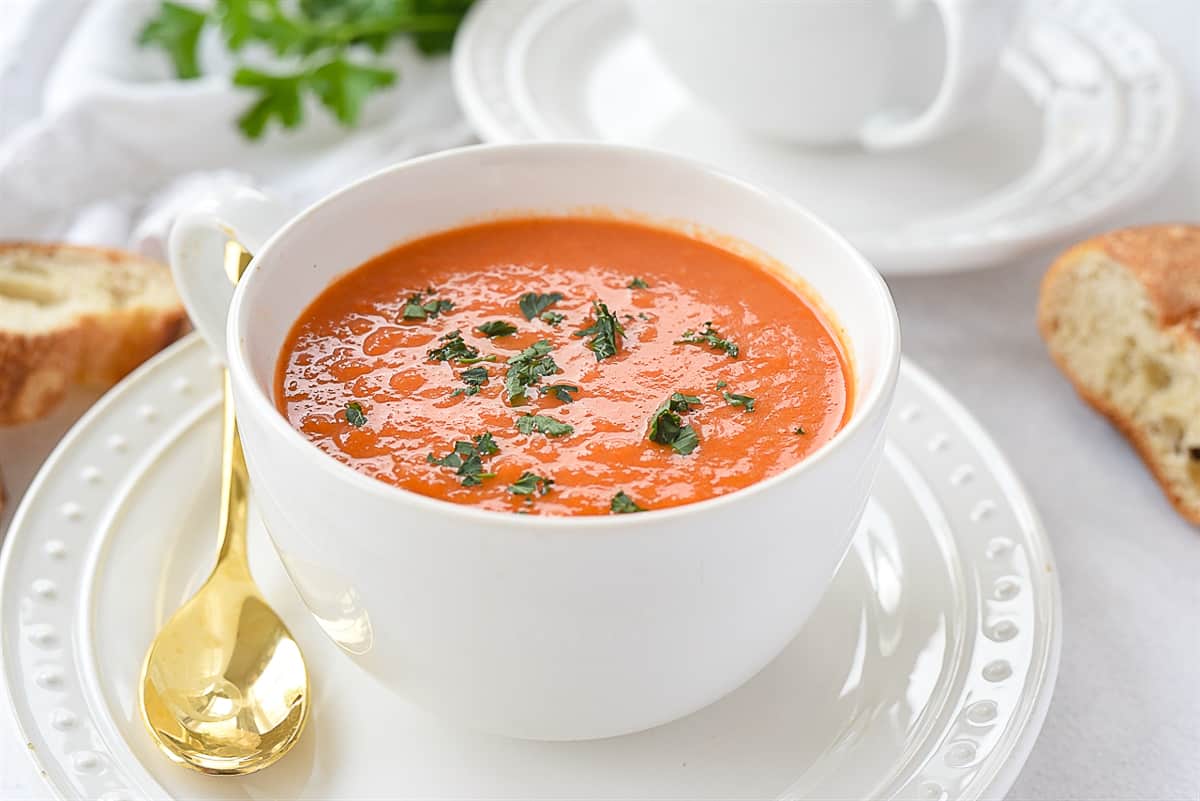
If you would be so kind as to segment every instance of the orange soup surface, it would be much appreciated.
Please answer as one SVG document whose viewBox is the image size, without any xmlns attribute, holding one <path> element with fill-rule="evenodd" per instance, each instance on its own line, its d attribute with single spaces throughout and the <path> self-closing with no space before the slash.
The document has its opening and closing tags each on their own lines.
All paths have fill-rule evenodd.
<svg viewBox="0 0 1200 801">
<path fill-rule="evenodd" d="M 367 475 L 426 496 L 500 511 L 562 515 L 595 515 L 675 507 L 735 491 L 789 468 L 836 434 L 850 414 L 852 386 L 840 339 L 801 288 L 773 271 L 713 244 L 638 223 L 586 218 L 531 218 L 467 226 L 406 243 L 344 275 L 324 290 L 295 323 L 279 356 L 276 383 L 278 407 L 288 420 L 322 450 Z"/>
</svg>

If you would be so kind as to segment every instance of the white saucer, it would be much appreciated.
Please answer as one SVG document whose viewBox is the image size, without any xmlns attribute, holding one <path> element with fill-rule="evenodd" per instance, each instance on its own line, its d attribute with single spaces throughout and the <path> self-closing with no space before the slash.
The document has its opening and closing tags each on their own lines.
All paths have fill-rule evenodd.
<svg viewBox="0 0 1200 801">
<path fill-rule="evenodd" d="M 985 117 L 966 131 L 916 150 L 872 156 L 856 149 L 809 150 L 754 137 L 693 103 L 680 85 L 658 64 L 621 0 L 482 0 L 475 5 L 454 43 L 454 80 L 461 105 L 483 140 L 588 139 L 641 144 L 687 154 L 793 196 L 843 232 L 885 275 L 963 270 L 1009 259 L 1036 246 L 1069 237 L 1135 202 L 1165 178 L 1177 155 L 1183 99 L 1176 75 L 1150 37 L 1101 0 L 1040 0 L 1005 59 L 1004 72 Z"/>
<path fill-rule="evenodd" d="M 863 530 L 824 601 L 796 642 L 760 675 L 724 700 L 682 721 L 637 735 L 585 743 L 534 743 L 479 735 L 450 728 L 387 693 L 332 647 L 303 609 L 260 529 L 252 532 L 252 562 L 263 589 L 302 643 L 313 674 L 314 709 L 309 729 L 293 754 L 263 774 L 236 779 L 204 777 L 169 764 L 155 750 L 136 713 L 136 680 L 144 651 L 155 630 L 207 573 L 213 555 L 219 457 L 218 373 L 201 342 L 193 336 L 148 363 L 88 413 L 49 459 L 18 510 L 0 560 L 0 629 L 5 687 L 32 755 L 55 793 L 64 798 L 115 799 L 613 798 L 999 798 L 1010 787 L 1032 746 L 1047 708 L 1057 667 L 1061 623 L 1057 579 L 1048 543 L 1027 497 L 987 437 L 955 401 L 913 365 L 903 367 L 886 459 Z"/>
</svg>

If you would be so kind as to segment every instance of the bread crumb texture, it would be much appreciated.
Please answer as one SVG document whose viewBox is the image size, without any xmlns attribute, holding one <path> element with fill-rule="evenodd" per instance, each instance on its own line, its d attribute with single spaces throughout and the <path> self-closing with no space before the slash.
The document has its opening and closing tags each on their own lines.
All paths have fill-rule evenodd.
<svg viewBox="0 0 1200 801">
<path fill-rule="evenodd" d="M 1200 225 L 1164 225 L 1120 230 L 1085 241 L 1066 252 L 1050 268 L 1043 283 L 1039 307 L 1039 326 L 1054 360 L 1072 381 L 1083 398 L 1104 414 L 1132 441 L 1181 515 L 1200 525 Z"/>
<path fill-rule="evenodd" d="M 186 317 L 166 266 L 133 254 L 96 248 L 28 243 L 0 243 L 0 426 L 32 421 L 50 412 L 73 384 L 109 387 L 151 355 L 177 338 L 186 327 Z"/>
</svg>

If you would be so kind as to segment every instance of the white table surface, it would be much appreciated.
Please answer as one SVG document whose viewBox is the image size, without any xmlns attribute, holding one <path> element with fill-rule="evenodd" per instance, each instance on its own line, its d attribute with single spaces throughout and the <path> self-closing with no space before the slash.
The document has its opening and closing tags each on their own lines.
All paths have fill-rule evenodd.
<svg viewBox="0 0 1200 801">
<path fill-rule="evenodd" d="M 1063 593 L 1064 641 L 1057 689 L 1039 741 L 1009 798 L 1019 799 L 1200 799 L 1200 532 L 1177 517 L 1125 441 L 1080 402 L 1048 360 L 1033 325 L 1038 282 L 1054 250 L 983 272 L 946 277 L 891 280 L 902 321 L 907 355 L 931 371 L 980 418 L 1012 462 L 1037 502 L 1056 551 Z M 1193 109 L 1200 109 L 1200 0 L 1125 0 L 1129 13 L 1160 39 L 1183 73 Z M 1173 220 L 1200 221 L 1200 145 L 1193 144 L 1169 184 L 1117 224 Z M 33 801 L 52 797 L 33 770 L 6 710 L 0 710 L 0 801 Z M 46 448 L 90 399 L 82 396 L 49 420 L 24 430 L 0 434 L 0 450 Z M 19 493 L 31 476 L 7 474 L 10 493 Z M 1200 143 L 1193 117 L 1186 138 Z M 20 0 L 0 0 L 5 10 Z"/>
</svg>

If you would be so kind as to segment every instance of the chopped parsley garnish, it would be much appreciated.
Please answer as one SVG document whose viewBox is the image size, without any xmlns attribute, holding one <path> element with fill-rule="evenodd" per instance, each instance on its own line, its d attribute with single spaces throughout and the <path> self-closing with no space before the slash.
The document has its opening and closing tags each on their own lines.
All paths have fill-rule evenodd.
<svg viewBox="0 0 1200 801">
<path fill-rule="evenodd" d="M 553 326 L 559 325 L 565 318 L 563 314 L 553 311 L 547 311 L 540 314 L 540 319 Z"/>
<path fill-rule="evenodd" d="M 431 298 L 426 301 L 426 296 L 433 294 L 436 290 L 431 287 L 424 291 L 412 294 L 401 310 L 401 318 L 408 320 L 423 320 L 429 318 L 436 318 L 442 313 L 450 311 L 453 307 L 453 302 L 448 300 Z"/>
<path fill-rule="evenodd" d="M 507 488 L 510 493 L 521 496 L 547 495 L 551 490 L 555 480 L 526 471 L 519 479 Z"/>
<path fill-rule="evenodd" d="M 541 294 L 530 292 L 520 296 L 518 303 L 523 315 L 528 320 L 532 320 L 542 314 L 552 305 L 563 299 L 563 294 L 556 292 Z"/>
<path fill-rule="evenodd" d="M 475 486 L 481 484 L 483 480 L 495 477 L 494 473 L 483 471 L 482 458 L 498 453 L 499 449 L 489 431 L 473 438 L 472 442 L 456 441 L 451 452 L 443 457 L 435 457 L 433 453 L 427 454 L 426 461 L 431 464 L 454 469 L 456 475 L 460 477 L 462 486 Z"/>
<path fill-rule="evenodd" d="M 723 380 L 719 380 L 716 385 L 716 389 L 723 389 L 728 386 L 727 382 Z"/>
<path fill-rule="evenodd" d="M 478 349 L 464 341 L 461 335 L 461 331 L 456 329 L 440 337 L 439 341 L 444 342 L 443 346 L 428 350 L 428 357 L 435 361 L 455 362 L 462 365 L 468 365 L 485 361 L 492 362 L 496 361 L 496 356 L 492 355 L 481 357 Z"/>
<path fill-rule="evenodd" d="M 358 401 L 353 401 L 346 404 L 344 413 L 347 421 L 351 426 L 357 427 L 361 427 L 366 424 L 367 420 L 362 406 Z"/>
<path fill-rule="evenodd" d="M 504 320 L 495 320 L 476 326 L 475 330 L 490 338 L 506 336 L 513 334 L 518 330 L 516 326 Z"/>
<path fill-rule="evenodd" d="M 746 395 L 733 393 L 726 391 L 721 393 L 729 405 L 736 406 L 742 406 L 746 412 L 753 412 L 755 408 L 755 401 L 754 397 Z"/>
<path fill-rule="evenodd" d="M 649 288 L 648 283 L 643 279 L 639 277 L 636 277 L 626 286 L 631 289 L 645 289 Z"/>
<path fill-rule="evenodd" d="M 546 340 L 540 340 L 521 352 L 507 360 L 508 368 L 505 380 L 505 390 L 510 404 L 519 405 L 525 401 L 527 388 L 540 383 L 542 377 L 558 373 L 559 369 L 550 353 L 554 347 Z"/>
<path fill-rule="evenodd" d="M 650 321 L 650 317 L 647 313 L 643 312 L 639 312 L 637 316 L 644 321 Z"/>
<path fill-rule="evenodd" d="M 686 413 L 690 411 L 692 406 L 700 406 L 701 402 L 699 397 L 675 392 L 668 398 L 667 405 L 671 411 L 681 413 Z"/>
<path fill-rule="evenodd" d="M 807 433 L 803 426 L 798 426 L 793 429 L 793 433 L 797 435 L 804 435 Z"/>
<path fill-rule="evenodd" d="M 646 510 L 641 507 L 628 495 L 622 490 L 617 493 L 610 502 L 610 509 L 612 513 L 619 514 L 642 512 Z"/>
<path fill-rule="evenodd" d="M 556 437 L 568 435 L 574 432 L 574 427 L 549 416 L 539 414 L 533 415 L 527 414 L 515 420 L 515 425 L 520 433 L 528 435 L 537 432 L 542 433 L 549 437 Z"/>
<path fill-rule="evenodd" d="M 695 429 L 690 425 L 684 425 L 680 414 L 688 412 L 693 403 L 698 404 L 698 399 L 676 392 L 655 411 L 650 420 L 647 435 L 652 442 L 668 445 L 680 455 L 687 455 L 693 452 L 699 443 L 699 437 Z"/>
<path fill-rule="evenodd" d="M 697 332 L 690 329 L 685 331 L 679 340 L 676 340 L 675 344 L 707 344 L 711 349 L 723 351 L 732 358 L 738 358 L 740 351 L 739 345 L 729 340 L 722 338 L 719 332 L 712 325 L 712 321 L 707 321 L 702 331 Z"/>
<path fill-rule="evenodd" d="M 471 396 L 477 394 L 483 385 L 487 384 L 489 379 L 489 374 L 486 368 L 480 365 L 468 368 L 460 373 L 460 377 L 467 386 L 464 388 L 457 389 L 451 394 L 456 395 L 466 395 Z"/>
<path fill-rule="evenodd" d="M 579 386 L 571 384 L 561 383 L 538 388 L 540 393 L 544 396 L 549 395 L 553 396 L 562 403 L 571 403 L 575 400 L 571 393 L 579 393 Z"/>
<path fill-rule="evenodd" d="M 620 337 L 624 335 L 624 330 L 620 323 L 610 311 L 605 303 L 598 301 L 593 301 L 593 309 L 596 317 L 595 321 L 591 326 L 575 332 L 574 336 L 591 336 L 587 346 L 595 354 L 597 361 L 616 355 L 620 347 Z"/>
</svg>

